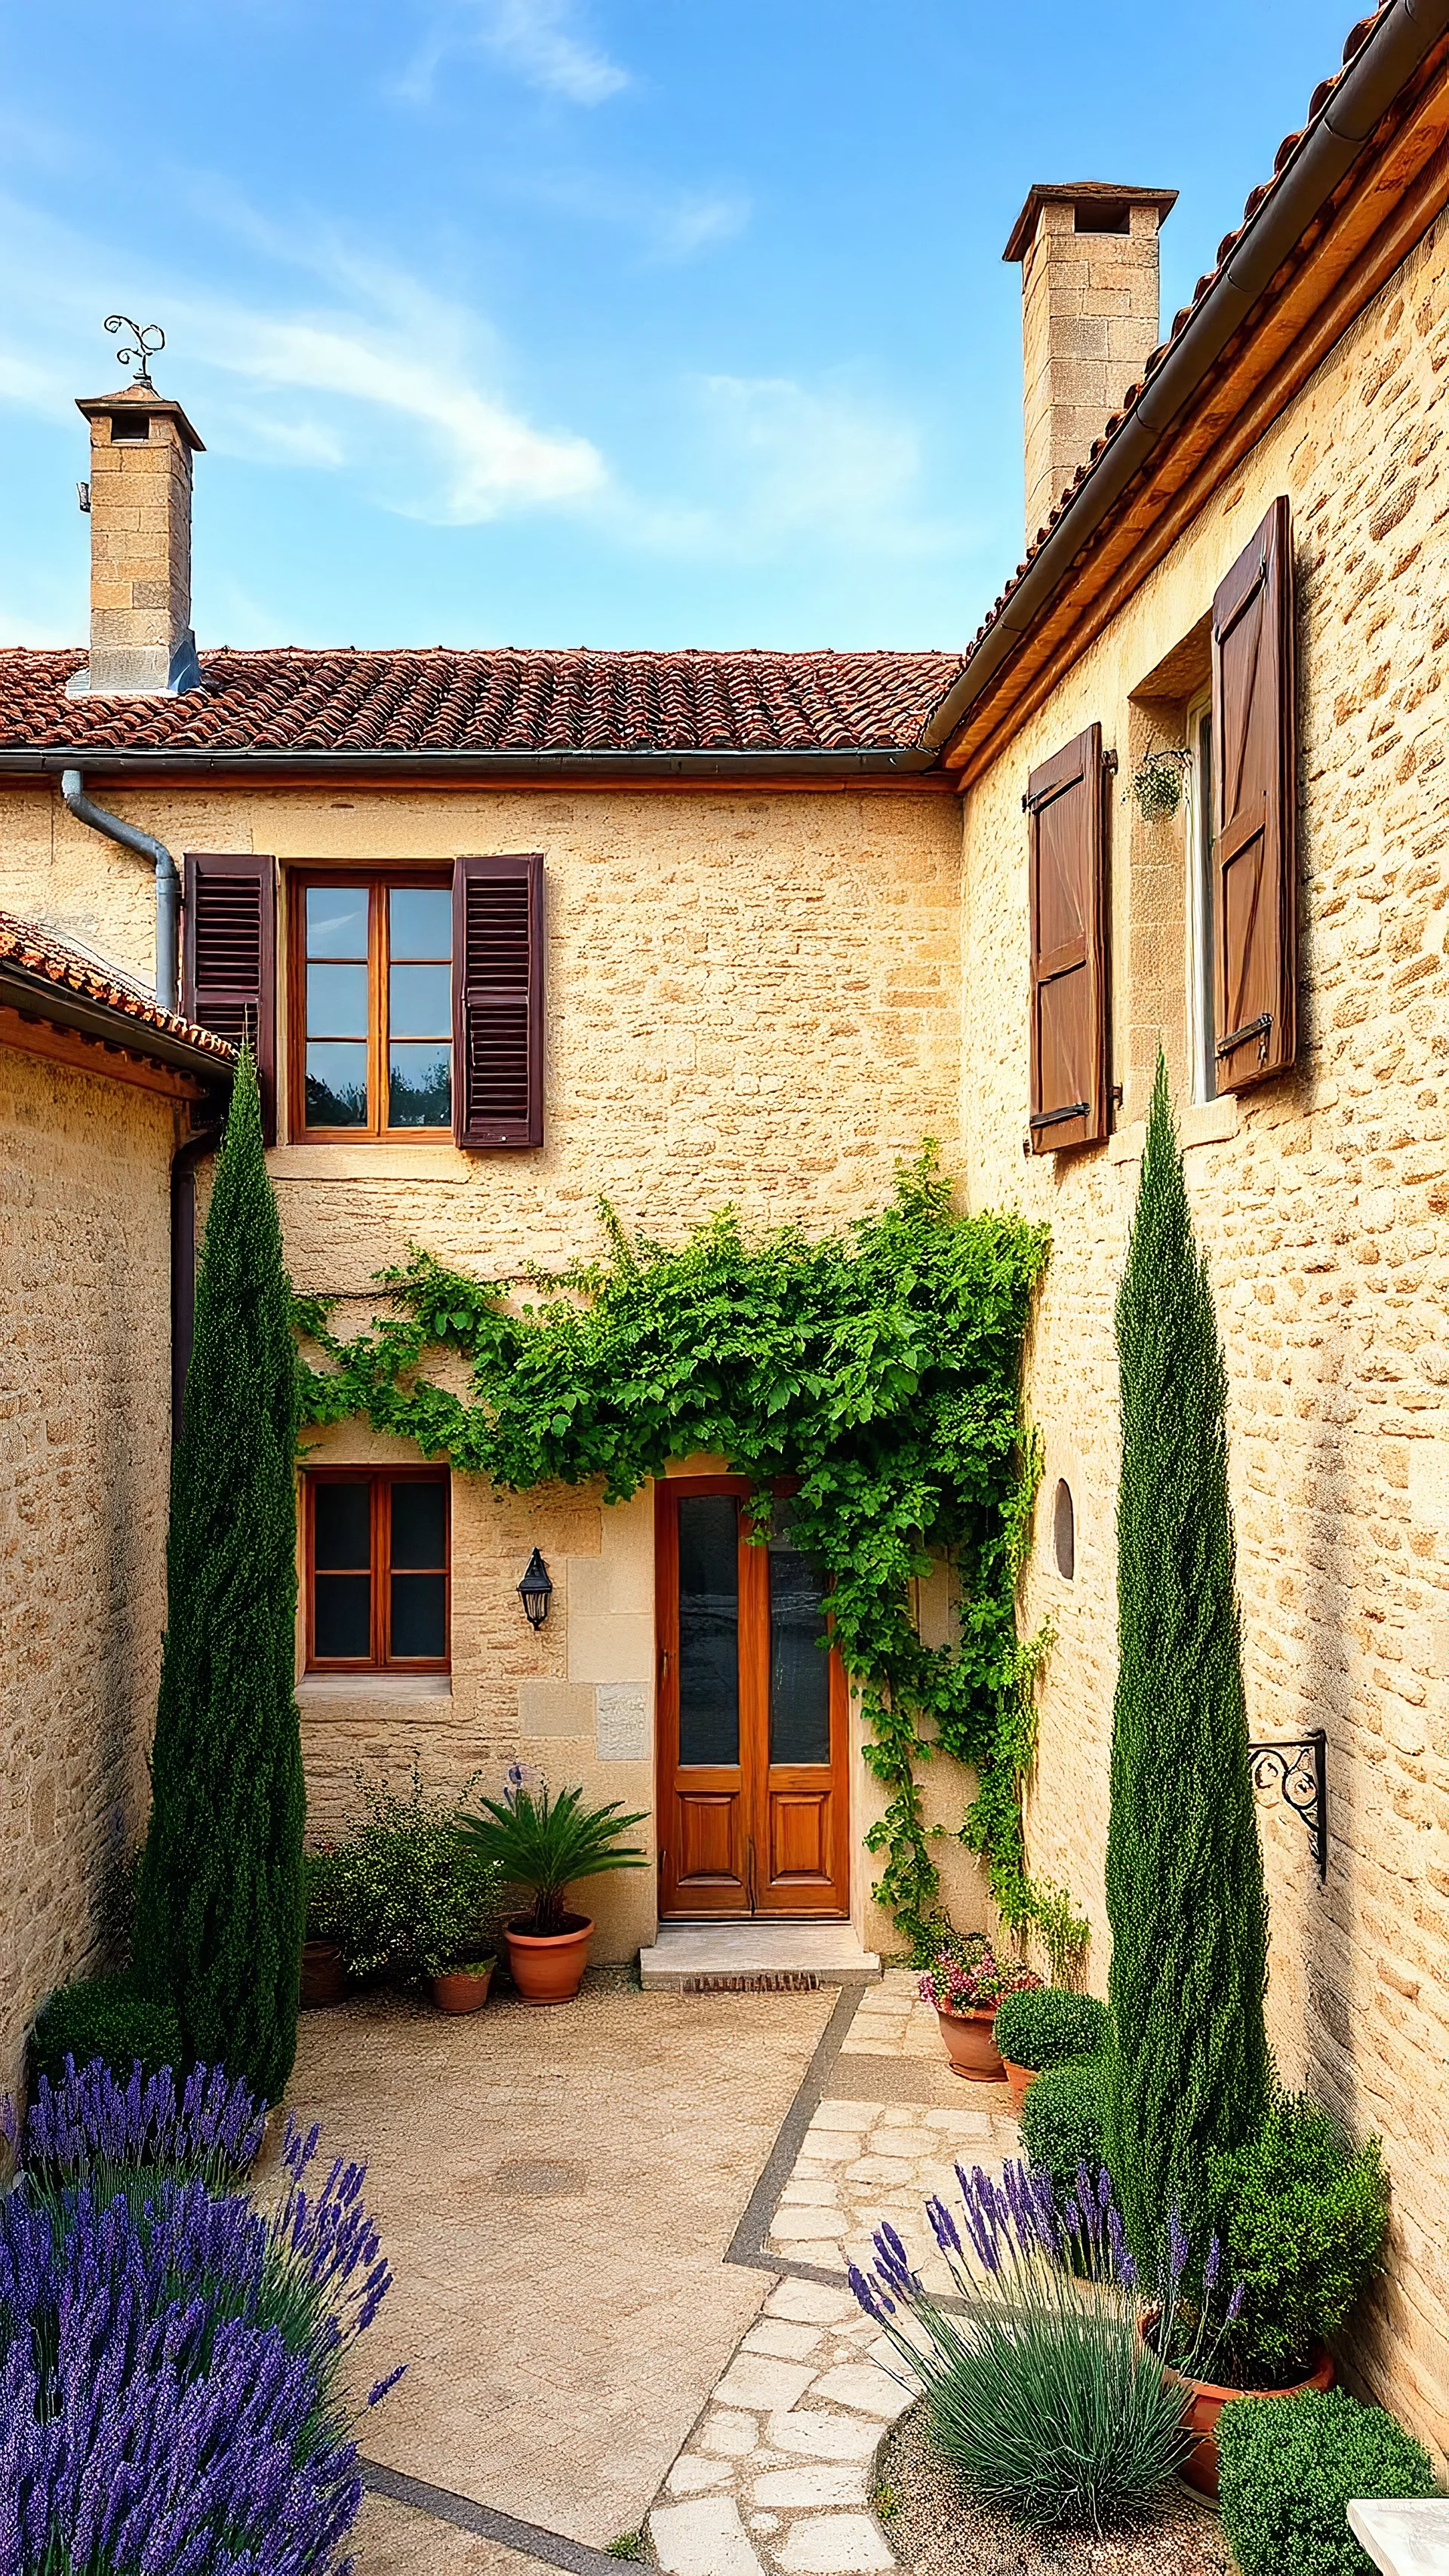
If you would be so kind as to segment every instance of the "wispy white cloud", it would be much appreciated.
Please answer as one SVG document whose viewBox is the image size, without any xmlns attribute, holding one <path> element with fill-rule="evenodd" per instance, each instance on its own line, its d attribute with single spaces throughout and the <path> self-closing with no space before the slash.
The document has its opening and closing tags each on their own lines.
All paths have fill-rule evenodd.
<svg viewBox="0 0 1449 2576">
<path fill-rule="evenodd" d="M 115 302 L 120 286 L 166 320 L 172 365 L 184 354 L 190 406 L 204 413 L 208 446 L 269 461 L 351 472 L 375 502 L 404 514 L 447 524 L 469 524 L 520 510 L 577 506 L 605 489 L 608 473 L 597 447 L 576 432 L 537 427 L 506 395 L 501 380 L 508 372 L 495 338 L 475 316 L 399 270 L 323 239 L 302 255 L 293 236 L 286 249 L 294 276 L 272 310 L 254 300 L 205 294 L 189 278 L 117 256 L 14 203 L 0 202 L 0 290 L 28 351 L 0 370 L 0 399 L 62 418 L 79 381 L 98 377 L 95 319 Z"/>
<path fill-rule="evenodd" d="M 439 70 L 446 59 L 463 51 L 480 52 L 493 58 L 529 86 L 578 106 L 597 106 L 629 85 L 629 75 L 583 33 L 573 0 L 441 0 L 425 38 L 398 84 L 401 93 L 418 101 L 432 96 Z"/>
<path fill-rule="evenodd" d="M 706 376 L 695 381 L 694 394 L 706 486 L 714 493 L 712 517 L 730 543 L 765 551 L 828 533 L 845 553 L 921 551 L 941 541 L 947 531 L 922 508 L 923 452 L 917 426 L 873 389 L 842 371 L 811 384 L 784 377 Z"/>
</svg>

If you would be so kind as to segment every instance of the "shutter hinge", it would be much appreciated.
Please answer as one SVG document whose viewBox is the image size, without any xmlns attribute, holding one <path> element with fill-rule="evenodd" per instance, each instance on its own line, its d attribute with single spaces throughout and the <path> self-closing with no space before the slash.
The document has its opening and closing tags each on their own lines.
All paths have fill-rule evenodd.
<svg viewBox="0 0 1449 2576">
<path fill-rule="evenodd" d="M 1065 1105 L 1051 1111 L 1033 1115 L 1030 1120 L 1030 1129 L 1034 1133 L 1054 1125 L 1088 1115 L 1090 1105 L 1086 1100 Z"/>
<path fill-rule="evenodd" d="M 1266 1013 L 1235 1030 L 1215 1045 L 1215 1057 L 1220 1061 L 1237 1050 L 1240 1046 L 1253 1037 L 1258 1038 L 1258 1058 L 1260 1065 L 1267 1062 L 1269 1036 L 1273 1025 L 1271 1013 Z"/>
<path fill-rule="evenodd" d="M 1121 1110 L 1124 1100 L 1124 1088 L 1122 1083 L 1115 1083 L 1110 1088 L 1109 1097 L 1114 1108 Z"/>
<path fill-rule="evenodd" d="M 1102 765 L 1105 773 L 1110 776 L 1117 776 L 1119 764 L 1117 749 L 1110 749 L 1104 753 Z"/>
</svg>

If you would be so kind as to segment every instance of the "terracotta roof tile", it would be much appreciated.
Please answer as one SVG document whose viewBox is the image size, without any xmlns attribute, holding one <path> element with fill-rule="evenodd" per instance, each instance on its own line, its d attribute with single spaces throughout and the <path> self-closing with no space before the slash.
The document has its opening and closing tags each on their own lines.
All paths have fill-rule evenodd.
<svg viewBox="0 0 1449 2576">
<path fill-rule="evenodd" d="M 58 940 L 50 930 L 0 910 L 0 964 L 16 968 L 51 985 L 103 1005 L 120 1016 L 171 1037 L 186 1041 L 197 1053 L 214 1057 L 219 1066 L 231 1067 L 236 1062 L 236 1049 L 224 1040 L 175 1013 L 159 1008 L 152 996 L 112 964 L 102 962 Z"/>
<path fill-rule="evenodd" d="M 847 752 L 914 748 L 929 714 L 963 667 L 961 655 L 938 652 L 766 652 L 530 650 L 222 650 L 202 655 L 203 688 L 179 697 L 66 697 L 65 683 L 85 659 L 81 651 L 0 650 L 0 749 L 229 754 L 548 752 Z"/>
</svg>

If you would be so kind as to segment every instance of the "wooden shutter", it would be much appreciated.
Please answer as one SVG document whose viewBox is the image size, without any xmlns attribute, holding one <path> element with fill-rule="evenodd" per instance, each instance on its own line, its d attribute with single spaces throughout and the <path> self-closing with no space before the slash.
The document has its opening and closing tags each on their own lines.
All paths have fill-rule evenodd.
<svg viewBox="0 0 1449 2576">
<path fill-rule="evenodd" d="M 184 856 L 182 1008 L 197 1023 L 236 1044 L 248 1037 L 257 1061 L 265 1142 L 275 1143 L 276 981 L 276 874 L 271 855 L 188 853 Z"/>
<path fill-rule="evenodd" d="M 1214 596 L 1212 647 L 1212 718 L 1215 769 L 1214 916 L 1216 1061 L 1219 1091 L 1239 1091 L 1292 1065 L 1296 1049 L 1296 778 L 1291 540 L 1288 500 L 1280 497 Z"/>
<path fill-rule="evenodd" d="M 460 857 L 454 873 L 454 1135 L 459 1147 L 476 1151 L 539 1146 L 543 1138 L 543 862 L 540 854 Z"/>
<path fill-rule="evenodd" d="M 1029 818 L 1030 921 L 1032 980 L 1030 1147 L 1039 1154 L 1102 1140 L 1108 1131 L 1106 995 L 1105 772 L 1100 725 L 1094 724 L 1030 774 L 1025 802 Z"/>
</svg>

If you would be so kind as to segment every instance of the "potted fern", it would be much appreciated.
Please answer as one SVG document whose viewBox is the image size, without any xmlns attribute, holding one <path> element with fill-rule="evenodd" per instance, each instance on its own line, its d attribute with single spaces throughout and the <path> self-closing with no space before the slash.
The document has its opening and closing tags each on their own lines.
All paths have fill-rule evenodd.
<svg viewBox="0 0 1449 2576">
<path fill-rule="evenodd" d="M 539 2005 L 562 2003 L 578 1993 L 594 1926 L 592 1918 L 567 1909 L 567 1890 L 579 1881 L 620 1868 L 647 1867 L 646 1852 L 620 1839 L 630 1828 L 646 1820 L 643 1813 L 623 1814 L 617 1801 L 586 1805 L 582 1786 L 566 1788 L 553 1797 L 543 1785 L 536 1794 L 514 1782 L 501 1800 L 484 1799 L 480 1811 L 460 1819 L 460 1839 L 467 1852 L 496 1868 L 503 1881 L 532 1892 L 532 1906 L 504 1922 L 510 1970 L 524 2000 Z"/>
</svg>

